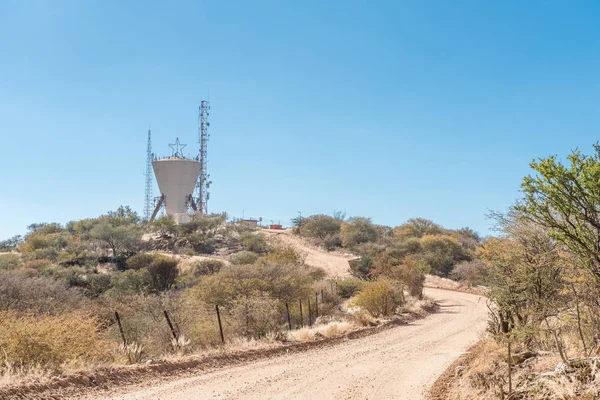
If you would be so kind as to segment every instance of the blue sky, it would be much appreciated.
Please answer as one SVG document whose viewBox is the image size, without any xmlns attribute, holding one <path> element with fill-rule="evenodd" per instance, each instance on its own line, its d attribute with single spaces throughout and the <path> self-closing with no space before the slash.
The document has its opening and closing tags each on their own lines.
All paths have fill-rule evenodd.
<svg viewBox="0 0 600 400">
<path fill-rule="evenodd" d="M 169 154 L 168 144 L 178 136 L 191 153 L 197 140 L 197 108 L 201 97 L 211 96 L 209 166 L 213 184 L 209 209 L 237 216 L 253 216 L 286 223 L 300 211 L 305 215 L 343 210 L 349 215 L 371 216 L 375 222 L 394 226 L 412 217 L 427 217 L 450 228 L 469 226 L 487 235 L 486 210 L 504 210 L 520 196 L 518 188 L 532 158 L 567 153 L 576 146 L 589 153 L 598 138 L 600 86 L 600 4 L 592 1 L 334 1 L 176 1 L 172 2 L 120 1 L 36 1 L 2 0 L 0 8 L 0 239 L 22 232 L 30 222 L 65 222 L 101 214 L 122 204 L 143 211 L 146 130 L 152 126 L 154 150 L 159 154 Z"/>
</svg>

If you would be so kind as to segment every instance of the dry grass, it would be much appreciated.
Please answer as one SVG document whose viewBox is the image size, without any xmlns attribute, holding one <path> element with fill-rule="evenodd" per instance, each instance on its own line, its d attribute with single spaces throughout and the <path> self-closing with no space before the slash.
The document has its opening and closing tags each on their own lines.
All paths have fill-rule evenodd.
<svg viewBox="0 0 600 400">
<path fill-rule="evenodd" d="M 96 319 L 83 315 L 35 316 L 19 314 L 15 312 L 0 312 L 0 355 L 1 359 L 0 370 L 3 376 L 30 374 L 44 374 L 44 371 L 63 371 L 77 366 L 92 365 L 112 360 L 111 344 L 106 340 L 102 339 L 98 333 L 98 323 Z"/>
<path fill-rule="evenodd" d="M 436 310 L 436 304 L 433 299 L 432 299 L 424 295 L 422 299 L 413 298 L 415 297 L 406 296 L 406 300 L 404 305 L 400 309 L 400 313 L 409 313 L 417 315 L 422 317 Z"/>
<path fill-rule="evenodd" d="M 288 332 L 288 339 L 297 342 L 302 342 L 311 341 L 322 338 L 330 338 L 340 336 L 358 328 L 357 326 L 345 321 L 332 321 L 325 324 L 312 327 L 306 327 L 296 330 Z"/>
<path fill-rule="evenodd" d="M 597 399 L 600 391 L 600 360 L 592 359 L 588 365 L 580 368 L 557 368 L 561 363 L 560 358 L 556 352 L 544 352 L 534 357 L 529 359 L 514 366 L 512 378 L 514 398 L 538 400 L 556 400 Z M 444 398 L 471 400 L 491 400 L 507 398 L 508 392 L 508 371 L 506 350 L 506 345 L 486 338 L 478 347 L 475 354 L 467 361 L 461 374 L 448 382 L 450 386 Z M 513 355 L 524 349 L 517 348 Z"/>
</svg>

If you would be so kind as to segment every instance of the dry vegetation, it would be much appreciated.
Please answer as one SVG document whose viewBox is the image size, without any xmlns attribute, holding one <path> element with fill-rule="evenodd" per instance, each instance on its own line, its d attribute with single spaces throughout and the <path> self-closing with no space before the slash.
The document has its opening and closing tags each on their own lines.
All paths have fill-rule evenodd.
<svg viewBox="0 0 600 400">
<path fill-rule="evenodd" d="M 600 147 L 596 146 L 596 153 L 589 157 L 576 150 L 568 158 L 569 165 L 564 165 L 554 157 L 539 160 L 531 164 L 537 175 L 525 178 L 522 186 L 525 197 L 506 214 L 494 213 L 500 236 L 486 240 L 480 247 L 478 253 L 485 267 L 489 301 L 489 336 L 471 358 L 457 369 L 458 378 L 447 385 L 435 395 L 441 398 L 484 399 L 596 399 L 600 397 L 600 323 L 600 252 Z"/>
<path fill-rule="evenodd" d="M 270 244 L 260 235 L 245 226 L 226 222 L 224 215 L 199 218 L 178 226 L 163 218 L 149 226 L 142 223 L 135 212 L 123 207 L 98 218 L 72 222 L 64 226 L 57 224 L 32 224 L 26 237 L 1 242 L 0 269 L 0 382 L 9 385 L 31 377 L 48 377 L 97 367 L 142 363 L 223 349 L 244 349 L 315 340 L 343 335 L 366 327 L 379 325 L 404 314 L 421 316 L 433 307 L 429 300 L 415 300 L 410 294 L 421 293 L 423 276 L 409 279 L 401 274 L 382 274 L 377 278 L 328 278 L 323 269 L 305 264 L 305 257 L 295 248 Z M 216 309 L 218 305 L 223 333 L 222 339 Z M 352 234 L 356 241 L 362 234 L 356 230 Z"/>
</svg>

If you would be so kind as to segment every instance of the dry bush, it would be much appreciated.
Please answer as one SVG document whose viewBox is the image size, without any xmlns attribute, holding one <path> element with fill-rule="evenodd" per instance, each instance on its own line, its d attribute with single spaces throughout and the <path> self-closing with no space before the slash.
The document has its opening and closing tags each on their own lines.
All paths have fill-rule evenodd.
<svg viewBox="0 0 600 400">
<path fill-rule="evenodd" d="M 172 351 L 171 341 L 172 337 L 163 312 L 167 308 L 174 325 L 179 326 L 179 317 L 177 312 L 176 303 L 157 296 L 128 296 L 107 300 L 105 309 L 115 309 L 119 312 L 125 337 L 128 343 L 135 343 L 143 348 L 143 358 L 150 357 L 159 357 Z M 114 313 L 106 316 L 111 324 L 108 334 L 115 342 L 120 342 L 121 338 L 117 325 L 114 320 Z"/>
<path fill-rule="evenodd" d="M 401 312 L 405 312 L 415 314 L 421 316 L 425 316 L 429 313 L 436 311 L 437 306 L 434 300 L 427 297 L 420 299 L 410 296 L 406 298 L 405 303 L 401 308 Z"/>
<path fill-rule="evenodd" d="M 354 309 L 349 311 L 349 315 L 350 319 L 355 325 L 360 326 L 373 326 L 377 325 L 377 322 L 370 313 L 365 310 L 361 309 Z"/>
<path fill-rule="evenodd" d="M 267 336 L 270 333 L 279 331 L 283 322 L 283 316 L 281 302 L 274 299 L 262 296 L 264 297 L 253 297 L 245 299 L 238 299 L 226 310 L 228 315 L 224 317 L 228 330 L 235 335 L 256 339 Z"/>
<path fill-rule="evenodd" d="M 67 287 L 62 283 L 49 278 L 41 277 L 36 277 L 32 278 L 19 273 L 0 273 L 0 310 L 13 310 L 41 314 L 54 314 L 79 309 L 83 307 L 88 303 L 84 296 L 78 291 Z"/>
<path fill-rule="evenodd" d="M 66 362 L 84 361 L 86 363 L 110 359 L 110 345 L 97 334 L 98 324 L 96 319 L 88 316 L 76 314 L 53 316 L 37 316 L 25 315 L 10 311 L 2 311 L 0 315 L 0 346 L 4 354 L 4 365 L 0 365 L 0 371 L 11 372 L 37 367 L 52 369 L 60 368 Z"/>
<path fill-rule="evenodd" d="M 386 316 L 393 315 L 396 311 L 397 307 L 403 304 L 403 298 L 402 289 L 390 282 L 385 280 L 380 280 L 368 283 L 356 296 L 353 300 L 351 304 L 367 311 L 374 316 Z"/>
<path fill-rule="evenodd" d="M 331 251 L 342 246 L 342 241 L 339 235 L 340 234 L 330 234 L 326 236 L 321 241 L 322 245 L 326 250 Z"/>
<path fill-rule="evenodd" d="M 38 271 L 42 271 L 46 269 L 51 267 L 53 264 L 50 260 L 44 259 L 38 259 L 36 260 L 28 261 L 23 264 L 23 268 L 26 269 L 32 269 Z"/>
<path fill-rule="evenodd" d="M 261 258 L 261 261 L 268 263 L 279 263 L 300 265 L 303 264 L 304 260 L 301 254 L 294 248 L 290 246 L 284 247 L 278 247 L 273 249 L 270 253 L 265 256 Z"/>
<path fill-rule="evenodd" d="M 247 265 L 254 264 L 258 260 L 258 256 L 253 252 L 244 250 L 246 251 L 241 251 L 233 254 L 229 256 L 229 260 L 232 264 L 237 265 Z"/>
<path fill-rule="evenodd" d="M 225 264 L 223 261 L 215 259 L 206 259 L 202 260 L 197 260 L 191 264 L 191 268 L 193 272 L 196 276 L 209 275 L 214 274 L 220 271 Z"/>
<path fill-rule="evenodd" d="M 482 285 L 484 283 L 486 275 L 486 268 L 484 263 L 480 260 L 474 260 L 472 261 L 464 261 L 459 263 L 455 265 L 450 275 L 451 278 L 455 280 L 467 283 L 470 286 Z"/>
</svg>

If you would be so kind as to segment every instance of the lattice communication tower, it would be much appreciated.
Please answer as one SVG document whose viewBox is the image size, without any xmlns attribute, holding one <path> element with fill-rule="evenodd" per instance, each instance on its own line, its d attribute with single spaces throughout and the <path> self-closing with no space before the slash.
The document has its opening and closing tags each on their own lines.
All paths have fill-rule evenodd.
<svg viewBox="0 0 600 400">
<path fill-rule="evenodd" d="M 151 131 L 149 128 L 148 132 L 147 153 L 146 167 L 145 176 L 145 194 L 144 215 L 144 219 L 148 222 L 153 212 L 154 207 L 153 188 L 153 174 L 152 161 L 153 157 L 152 153 L 151 136 Z"/>
<path fill-rule="evenodd" d="M 210 124 L 208 120 L 210 105 L 208 100 L 202 100 L 199 107 L 199 130 L 198 128 L 200 150 L 199 159 L 201 165 L 200 168 L 201 168 L 196 187 L 197 193 L 197 202 L 198 212 L 204 215 L 208 215 L 208 201 L 210 197 L 209 190 L 212 181 L 210 181 L 210 176 L 207 172 L 208 155 L 207 151 L 208 141 L 210 137 L 208 130 Z"/>
</svg>

